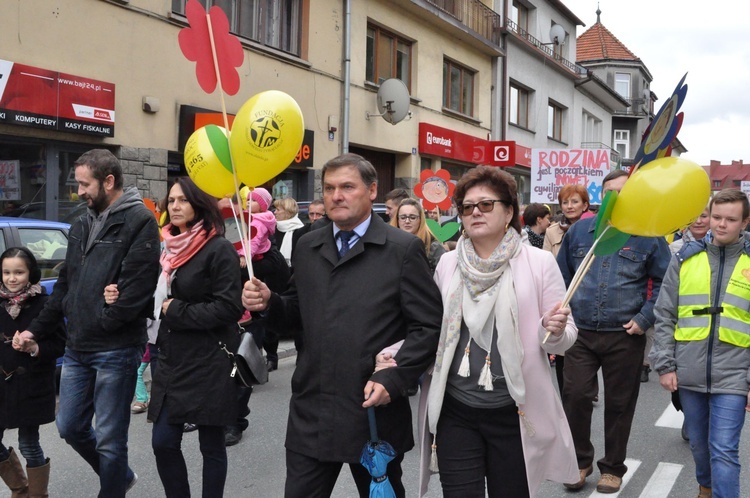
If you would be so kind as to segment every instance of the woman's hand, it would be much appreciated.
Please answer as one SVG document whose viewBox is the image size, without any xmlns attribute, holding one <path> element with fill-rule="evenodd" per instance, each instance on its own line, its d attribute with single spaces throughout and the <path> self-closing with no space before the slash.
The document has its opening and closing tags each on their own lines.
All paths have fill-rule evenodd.
<svg viewBox="0 0 750 498">
<path fill-rule="evenodd" d="M 567 324 L 568 317 L 570 314 L 570 308 L 560 308 L 561 303 L 557 303 L 553 308 L 545 313 L 542 318 L 542 326 L 554 336 L 560 336 L 563 332 Z"/>
<path fill-rule="evenodd" d="M 166 299 L 162 304 L 162 312 L 166 317 L 167 311 L 167 310 L 173 299 L 171 297 L 170 299 Z"/>
<path fill-rule="evenodd" d="M 119 291 L 116 284 L 108 284 L 104 289 L 104 297 L 106 305 L 111 305 L 115 303 L 119 297 Z"/>
<path fill-rule="evenodd" d="M 383 369 L 388 368 L 397 367 L 397 363 L 392 354 L 387 352 L 376 355 L 375 360 L 376 358 L 375 369 L 375 373 Z"/>
<path fill-rule="evenodd" d="M 247 262 L 245 256 L 240 256 L 240 268 L 244 269 L 247 265 Z"/>
</svg>

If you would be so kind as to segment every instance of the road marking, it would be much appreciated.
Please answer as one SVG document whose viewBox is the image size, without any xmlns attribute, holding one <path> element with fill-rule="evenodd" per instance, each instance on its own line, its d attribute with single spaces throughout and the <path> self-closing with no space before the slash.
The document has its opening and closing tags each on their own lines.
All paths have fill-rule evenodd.
<svg viewBox="0 0 750 498">
<path fill-rule="evenodd" d="M 639 498 L 663 498 L 668 496 L 682 469 L 683 465 L 671 463 L 660 462 L 645 487 Z"/>
<path fill-rule="evenodd" d="M 623 477 L 621 486 L 619 491 L 615 493 L 611 494 L 605 494 L 594 491 L 590 496 L 590 498 L 596 498 L 617 497 L 625 486 L 626 486 L 630 479 L 637 470 L 641 464 L 641 460 L 626 459 L 624 463 L 628 468 L 627 472 Z"/>
<path fill-rule="evenodd" d="M 657 421 L 655 426 L 662 427 L 666 427 L 670 428 L 681 429 L 683 424 L 684 419 L 684 415 L 681 411 L 677 411 L 671 403 L 670 403 Z"/>
</svg>

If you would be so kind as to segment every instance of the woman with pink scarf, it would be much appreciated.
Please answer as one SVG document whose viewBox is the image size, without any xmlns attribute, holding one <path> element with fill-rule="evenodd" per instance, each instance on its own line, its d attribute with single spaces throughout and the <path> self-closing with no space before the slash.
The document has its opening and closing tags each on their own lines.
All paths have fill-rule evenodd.
<svg viewBox="0 0 750 498">
<path fill-rule="evenodd" d="M 184 422 L 197 424 L 203 463 L 203 497 L 222 497 L 227 471 L 227 457 L 224 442 L 224 427 L 234 422 L 237 416 L 236 383 L 230 375 L 232 365 L 225 350 L 236 351 L 239 339 L 237 323 L 243 313 L 240 300 L 241 288 L 238 256 L 232 244 L 224 238 L 224 224 L 216 200 L 203 192 L 188 178 L 179 178 L 169 191 L 167 210 L 167 223 L 162 230 L 165 246 L 161 259 L 162 271 L 155 296 L 155 307 L 161 319 L 156 345 L 158 349 L 158 367 L 154 373 L 148 416 L 153 423 L 152 444 L 159 474 L 167 497 L 190 497 L 190 488 L 185 460 L 181 448 Z"/>
</svg>

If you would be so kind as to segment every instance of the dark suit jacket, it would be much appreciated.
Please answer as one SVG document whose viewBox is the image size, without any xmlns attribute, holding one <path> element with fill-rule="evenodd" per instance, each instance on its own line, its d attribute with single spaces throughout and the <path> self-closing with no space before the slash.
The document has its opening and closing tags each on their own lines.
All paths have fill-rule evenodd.
<svg viewBox="0 0 750 498">
<path fill-rule="evenodd" d="M 371 379 L 384 385 L 392 399 L 390 404 L 376 409 L 379 436 L 392 444 L 398 453 L 404 453 L 414 446 L 409 400 L 406 392 L 434 360 L 442 318 L 442 303 L 439 291 L 431 276 L 422 241 L 412 235 L 388 225 L 373 213 L 368 231 L 339 262 L 332 226 L 311 231 L 300 239 L 293 258 L 294 273 L 289 290 L 281 296 L 273 295 L 268 315 L 271 320 L 300 320 L 306 352 L 299 356 L 293 379 L 286 443 L 288 449 L 324 461 L 356 463 L 369 436 L 367 413 L 362 407 L 364 386 Z M 404 343 L 396 357 L 398 366 L 373 374 L 375 355 L 384 348 L 403 339 Z"/>
</svg>

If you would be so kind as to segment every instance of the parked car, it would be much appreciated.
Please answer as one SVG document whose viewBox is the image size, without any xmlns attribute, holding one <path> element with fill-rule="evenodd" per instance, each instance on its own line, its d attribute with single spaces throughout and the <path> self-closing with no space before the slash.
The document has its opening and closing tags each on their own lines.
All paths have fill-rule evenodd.
<svg viewBox="0 0 750 498">
<path fill-rule="evenodd" d="M 308 212 L 308 208 L 311 201 L 297 201 L 298 206 L 299 210 L 298 216 L 300 220 L 304 223 L 309 223 Z M 383 219 L 384 221 L 389 222 L 386 212 L 386 208 L 384 203 L 373 203 L 373 211 Z"/>
<path fill-rule="evenodd" d="M 42 220 L 46 218 L 46 204 L 43 202 L 30 202 L 22 205 L 8 212 L 4 213 L 4 216 Z M 58 207 L 58 218 L 61 222 L 70 223 L 82 214 L 86 212 L 87 206 L 86 202 L 80 201 L 60 201 Z"/>
</svg>

